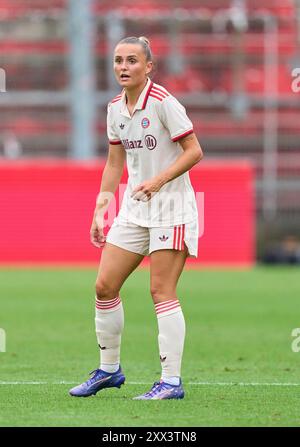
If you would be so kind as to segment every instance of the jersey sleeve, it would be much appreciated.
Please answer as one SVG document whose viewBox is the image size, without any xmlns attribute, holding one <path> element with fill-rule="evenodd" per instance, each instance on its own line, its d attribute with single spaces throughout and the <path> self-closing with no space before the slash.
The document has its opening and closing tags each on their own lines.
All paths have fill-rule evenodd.
<svg viewBox="0 0 300 447">
<path fill-rule="evenodd" d="M 170 96 L 161 102 L 161 120 L 163 124 L 168 131 L 173 142 L 177 141 L 181 138 L 193 132 L 193 125 L 191 121 L 187 116 L 185 107 L 173 96 Z"/>
<path fill-rule="evenodd" d="M 110 144 L 114 145 L 121 144 L 121 141 L 119 135 L 118 135 L 116 126 L 113 117 L 113 113 L 111 103 L 109 103 L 107 109 L 107 133 L 108 139 Z"/>
</svg>

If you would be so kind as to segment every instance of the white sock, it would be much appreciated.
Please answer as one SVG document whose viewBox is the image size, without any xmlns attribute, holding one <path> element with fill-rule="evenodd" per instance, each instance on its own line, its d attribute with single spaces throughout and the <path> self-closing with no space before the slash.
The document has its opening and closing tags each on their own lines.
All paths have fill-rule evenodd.
<svg viewBox="0 0 300 447">
<path fill-rule="evenodd" d="M 166 377 L 164 378 L 162 377 L 163 382 L 167 383 L 171 385 L 178 386 L 180 383 L 180 377 Z"/>
<path fill-rule="evenodd" d="M 155 310 L 157 315 L 159 332 L 158 339 L 160 357 L 162 368 L 162 374 L 161 379 L 165 382 L 174 385 L 179 385 L 180 381 L 181 363 L 183 351 L 185 335 L 185 322 L 179 301 L 180 300 L 170 300 L 155 304 Z"/>
<path fill-rule="evenodd" d="M 124 315 L 122 303 L 120 297 L 118 296 L 111 300 L 98 300 L 96 297 L 96 311 L 95 322 L 97 339 L 100 350 L 100 369 L 110 373 L 116 372 L 118 370 L 120 362 L 120 357 L 121 335 L 124 325 Z"/>
<path fill-rule="evenodd" d="M 116 372 L 119 368 L 119 363 L 117 364 L 110 364 L 102 363 L 101 361 L 99 368 L 100 369 L 108 373 L 112 373 Z"/>
</svg>

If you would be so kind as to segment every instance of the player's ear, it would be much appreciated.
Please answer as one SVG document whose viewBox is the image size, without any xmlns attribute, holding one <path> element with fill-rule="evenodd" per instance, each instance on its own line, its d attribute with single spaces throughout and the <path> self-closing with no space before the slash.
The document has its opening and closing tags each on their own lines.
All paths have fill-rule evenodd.
<svg viewBox="0 0 300 447">
<path fill-rule="evenodd" d="M 148 61 L 146 67 L 146 74 L 152 73 L 151 72 L 153 68 L 153 63 L 152 61 Z"/>
</svg>

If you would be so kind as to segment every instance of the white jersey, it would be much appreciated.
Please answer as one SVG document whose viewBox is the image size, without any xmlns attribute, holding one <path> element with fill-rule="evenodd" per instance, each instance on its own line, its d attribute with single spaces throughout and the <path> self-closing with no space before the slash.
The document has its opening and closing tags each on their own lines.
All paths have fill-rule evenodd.
<svg viewBox="0 0 300 447">
<path fill-rule="evenodd" d="M 173 226 L 191 222 L 197 218 L 197 209 L 195 195 L 187 172 L 167 183 L 147 202 L 138 201 L 131 198 L 131 192 L 139 184 L 156 176 L 171 165 L 183 151 L 177 140 L 193 132 L 193 126 L 186 114 L 185 108 L 163 87 L 154 83 L 148 78 L 147 84 L 141 93 L 131 117 L 127 108 L 125 89 L 108 104 L 107 131 L 109 141 L 112 145 L 122 144 L 126 152 L 128 175 L 128 182 L 118 217 L 121 221 L 131 222 L 141 226 L 150 227 Z"/>
</svg>

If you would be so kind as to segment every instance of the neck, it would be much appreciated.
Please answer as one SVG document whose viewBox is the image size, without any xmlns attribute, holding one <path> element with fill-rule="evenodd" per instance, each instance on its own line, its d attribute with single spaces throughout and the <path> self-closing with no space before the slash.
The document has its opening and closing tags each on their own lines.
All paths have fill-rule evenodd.
<svg viewBox="0 0 300 447">
<path fill-rule="evenodd" d="M 143 83 L 132 89 L 129 89 L 125 88 L 125 92 L 127 100 L 127 103 L 134 106 L 138 100 L 139 97 L 141 93 L 145 87 L 148 81 L 148 79 L 146 79 Z"/>
</svg>

